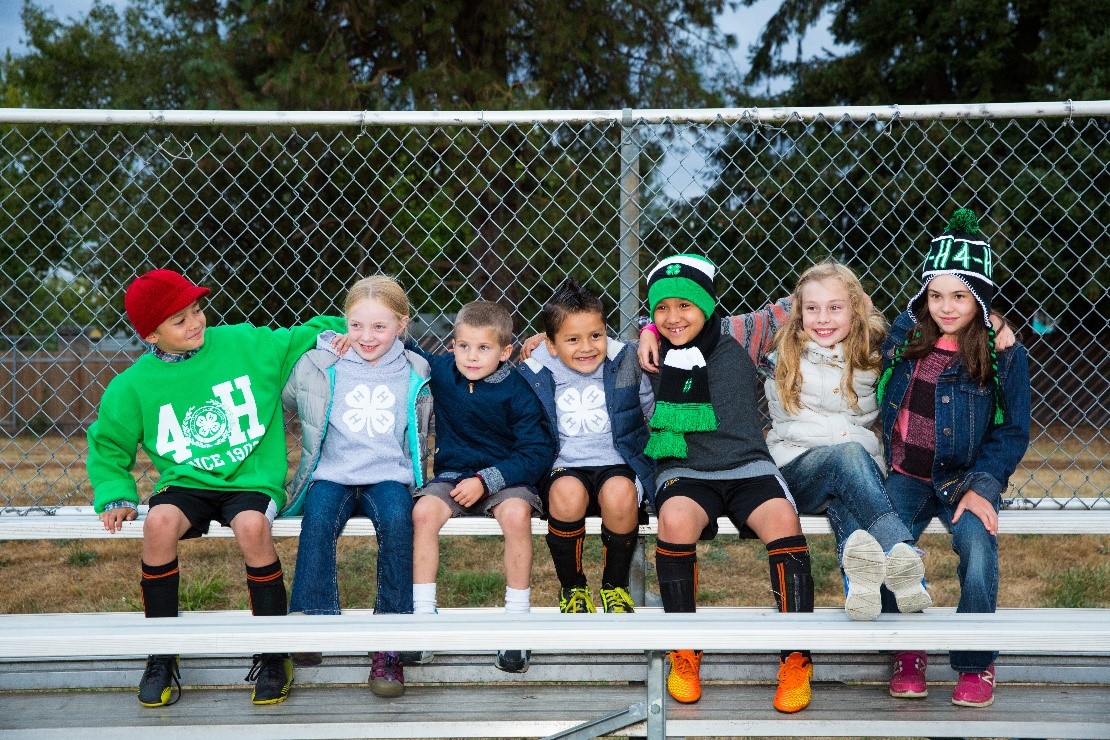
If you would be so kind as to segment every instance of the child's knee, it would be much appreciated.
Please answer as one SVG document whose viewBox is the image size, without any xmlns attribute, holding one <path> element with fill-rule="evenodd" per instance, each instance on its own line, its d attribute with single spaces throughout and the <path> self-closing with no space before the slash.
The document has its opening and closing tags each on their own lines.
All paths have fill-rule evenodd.
<svg viewBox="0 0 1110 740">
<path fill-rule="evenodd" d="M 432 496 L 422 496 L 417 501 L 413 508 L 411 517 L 414 530 L 419 532 L 431 529 L 437 532 L 450 517 L 450 510 L 446 504 Z"/>
<path fill-rule="evenodd" d="M 611 512 L 617 514 L 628 512 L 636 512 L 639 507 L 638 495 L 635 484 L 632 480 L 621 476 L 616 476 L 606 481 L 599 492 L 599 505 L 603 513 Z"/>
<path fill-rule="evenodd" d="M 255 511 L 243 511 L 236 515 L 231 522 L 231 527 L 237 539 L 244 544 L 264 544 L 272 542 L 271 525 L 265 514 Z"/>
<path fill-rule="evenodd" d="M 514 533 L 519 534 L 526 531 L 530 536 L 531 526 L 532 507 L 525 501 L 521 499 L 507 499 L 495 507 L 494 514 L 505 533 Z"/>
<path fill-rule="evenodd" d="M 179 539 L 183 528 L 187 529 L 188 523 L 182 511 L 174 505 L 160 505 L 150 508 L 143 525 L 144 539 L 161 542 L 168 541 L 175 541 Z"/>
<path fill-rule="evenodd" d="M 588 495 L 585 487 L 580 480 L 568 475 L 564 475 L 553 481 L 548 490 L 548 503 L 550 511 L 558 518 L 563 519 L 567 518 L 574 512 L 580 511 L 584 513 L 585 509 L 588 504 Z"/>
</svg>

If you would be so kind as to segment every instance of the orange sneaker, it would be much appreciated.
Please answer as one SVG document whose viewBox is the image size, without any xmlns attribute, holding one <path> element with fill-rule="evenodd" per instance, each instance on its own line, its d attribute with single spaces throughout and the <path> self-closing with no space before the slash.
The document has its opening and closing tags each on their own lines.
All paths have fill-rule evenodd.
<svg viewBox="0 0 1110 740">
<path fill-rule="evenodd" d="M 667 681 L 667 687 L 670 694 L 676 701 L 683 703 L 690 703 L 697 702 L 701 696 L 701 687 L 699 674 L 702 651 L 683 650 L 669 652 L 671 667 Z"/>
<path fill-rule="evenodd" d="M 778 674 L 778 685 L 774 699 L 774 706 L 776 710 L 785 713 L 794 713 L 806 708 L 811 702 L 811 681 L 813 673 L 813 667 L 811 661 L 799 652 L 793 652 L 784 661 L 780 661 L 780 668 Z"/>
</svg>

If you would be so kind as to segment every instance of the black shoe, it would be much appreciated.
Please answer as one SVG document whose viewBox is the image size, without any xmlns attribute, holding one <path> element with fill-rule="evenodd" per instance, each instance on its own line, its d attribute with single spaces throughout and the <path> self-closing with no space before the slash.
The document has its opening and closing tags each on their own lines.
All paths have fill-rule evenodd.
<svg viewBox="0 0 1110 740">
<path fill-rule="evenodd" d="M 402 651 L 398 653 L 399 657 L 399 661 L 402 666 L 409 666 L 424 665 L 431 662 L 436 655 L 431 651 Z"/>
<path fill-rule="evenodd" d="M 503 650 L 498 652 L 495 662 L 495 666 L 502 671 L 512 673 L 524 673 L 528 670 L 530 661 L 530 651 L 512 650 Z"/>
<path fill-rule="evenodd" d="M 294 670 L 292 661 L 287 654 L 262 654 L 253 656 L 253 665 L 245 680 L 249 681 L 256 680 L 256 685 L 252 695 L 252 702 L 257 705 L 277 704 L 284 701 L 288 695 L 294 680 Z"/>
<path fill-rule="evenodd" d="M 178 659 L 176 655 L 150 655 L 148 659 L 138 690 L 138 699 L 143 706 L 150 707 L 166 706 L 174 704 L 180 698 L 181 688 L 179 677 Z M 173 688 L 176 684 L 176 696 Z"/>
</svg>

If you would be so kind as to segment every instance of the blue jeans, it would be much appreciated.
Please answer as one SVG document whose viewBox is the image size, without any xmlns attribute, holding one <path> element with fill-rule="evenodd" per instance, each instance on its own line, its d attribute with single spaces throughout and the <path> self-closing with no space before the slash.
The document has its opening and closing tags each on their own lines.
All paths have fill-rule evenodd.
<svg viewBox="0 0 1110 740">
<path fill-rule="evenodd" d="M 961 588 L 957 613 L 994 613 L 996 609 L 999 575 L 997 538 L 989 534 L 978 517 L 965 511 L 955 525 L 951 523 L 956 507 L 944 501 L 935 493 L 932 483 L 892 472 L 887 481 L 887 491 L 900 517 L 907 523 L 915 542 L 934 516 L 938 516 L 952 535 L 952 548 L 960 558 L 957 573 Z M 997 658 L 997 652 L 981 651 L 954 651 L 950 653 L 950 667 L 959 672 L 982 672 Z M 897 612 L 892 599 L 884 599 L 883 612 Z"/>
<path fill-rule="evenodd" d="M 412 521 L 413 497 L 407 486 L 390 480 L 367 486 L 348 486 L 320 480 L 312 483 L 306 495 L 289 611 L 310 614 L 340 614 L 338 589 L 336 543 L 344 526 L 357 509 L 372 520 L 378 543 L 376 613 L 412 613 L 413 526 Z"/>
<path fill-rule="evenodd" d="M 858 441 L 844 444 L 812 448 L 781 468 L 781 472 L 791 491 L 800 513 L 809 514 L 827 513 L 836 541 L 839 562 L 845 540 L 857 529 L 866 529 L 887 552 L 899 542 L 912 543 L 911 533 L 895 510 L 887 493 L 882 475 L 875 461 Z"/>
</svg>

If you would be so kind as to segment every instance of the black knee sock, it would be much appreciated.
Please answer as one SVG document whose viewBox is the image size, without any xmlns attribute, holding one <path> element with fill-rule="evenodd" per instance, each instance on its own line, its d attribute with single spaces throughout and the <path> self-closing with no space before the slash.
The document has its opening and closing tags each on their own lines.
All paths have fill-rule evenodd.
<svg viewBox="0 0 1110 740">
<path fill-rule="evenodd" d="M 587 580 L 582 567 L 582 553 L 585 537 L 585 518 L 572 522 L 565 522 L 549 517 L 546 539 L 561 587 L 567 589 L 587 586 Z"/>
<path fill-rule="evenodd" d="M 814 607 L 814 587 L 812 579 L 810 554 L 804 534 L 783 538 L 767 543 L 767 547 L 771 583 L 777 606 L 780 612 L 812 612 Z M 792 651 L 782 651 L 782 658 L 787 657 Z M 808 651 L 802 651 L 807 659 L 811 656 Z"/>
<path fill-rule="evenodd" d="M 658 540 L 656 550 L 656 566 L 661 596 L 665 612 L 691 613 L 696 611 L 696 599 L 698 574 L 697 567 L 696 544 L 676 544 Z"/>
<path fill-rule="evenodd" d="M 601 532 L 604 560 L 602 581 L 604 587 L 619 587 L 627 589 L 629 585 L 629 573 L 632 561 L 638 541 L 638 527 L 625 534 L 614 533 L 602 525 Z"/>
<path fill-rule="evenodd" d="M 287 597 L 280 560 L 275 560 L 272 564 L 260 567 L 246 566 L 247 583 L 252 613 L 257 616 L 284 616 L 287 612 Z"/>
<path fill-rule="evenodd" d="M 180 581 L 179 562 L 176 558 L 167 564 L 156 566 L 141 563 L 141 580 L 140 584 L 145 616 L 151 618 L 177 617 L 179 607 L 179 585 Z"/>
</svg>

